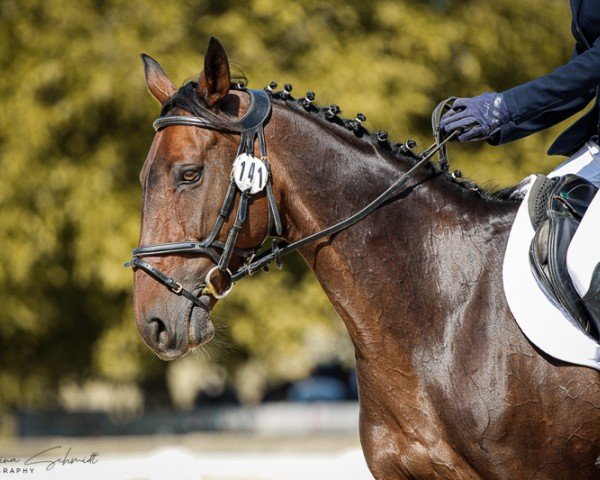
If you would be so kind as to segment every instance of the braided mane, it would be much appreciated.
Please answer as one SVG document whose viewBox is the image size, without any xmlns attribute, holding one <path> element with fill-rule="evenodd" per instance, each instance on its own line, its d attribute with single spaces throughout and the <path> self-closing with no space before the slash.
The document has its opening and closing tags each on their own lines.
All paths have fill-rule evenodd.
<svg viewBox="0 0 600 480">
<path fill-rule="evenodd" d="M 296 99 L 291 95 L 291 85 L 286 84 L 283 91 L 272 91 L 272 98 L 279 101 L 278 103 L 296 111 L 302 111 L 313 114 L 326 121 L 337 125 L 354 133 L 355 136 L 376 145 L 383 150 L 392 153 L 395 158 L 413 165 L 423 158 L 424 154 L 418 154 L 413 151 L 417 144 L 411 138 L 404 143 L 394 143 L 389 141 L 386 131 L 371 132 L 364 126 L 364 115 L 357 114 L 357 118 L 353 119 L 344 118 L 340 116 L 341 110 L 335 104 L 327 107 L 320 107 L 314 103 L 314 92 L 308 92 L 306 98 Z M 492 203 L 520 203 L 522 199 L 514 193 L 518 190 L 519 184 L 497 189 L 487 189 L 468 179 L 462 179 L 462 173 L 457 170 L 450 172 L 431 162 L 427 162 L 425 166 L 433 174 L 447 183 L 454 185 L 469 194 L 478 196 Z M 272 89 L 273 82 L 267 89 Z M 363 116 L 362 121 L 358 116 Z"/>
<path fill-rule="evenodd" d="M 405 143 L 396 143 L 389 141 L 387 131 L 371 132 L 364 126 L 365 116 L 359 113 L 355 119 L 344 118 L 340 116 L 341 110 L 336 104 L 325 107 L 319 107 L 314 101 L 314 92 L 308 92 L 304 98 L 296 99 L 291 95 L 292 88 L 291 84 L 285 84 L 284 89 L 280 91 L 274 91 L 277 85 L 273 82 L 264 89 L 271 93 L 272 99 L 279 104 L 295 111 L 314 116 L 323 121 L 337 125 L 353 133 L 356 138 L 364 140 L 391 154 L 397 159 L 407 163 L 412 166 L 422 158 L 424 154 L 418 154 L 413 151 L 417 143 L 410 139 Z M 487 189 L 470 180 L 462 178 L 461 172 L 457 170 L 450 172 L 431 162 L 427 162 L 424 167 L 437 177 L 461 190 L 466 194 L 477 196 L 491 203 L 521 203 L 521 197 L 516 195 L 519 185 L 515 185 L 498 189 Z M 175 108 L 180 108 L 198 117 L 208 120 L 216 126 L 226 127 L 228 123 L 219 116 L 207 109 L 196 93 L 197 82 L 191 81 L 183 85 L 162 107 L 161 116 L 166 115 Z M 245 76 L 239 76 L 231 83 L 231 89 L 244 91 L 247 83 Z"/>
</svg>

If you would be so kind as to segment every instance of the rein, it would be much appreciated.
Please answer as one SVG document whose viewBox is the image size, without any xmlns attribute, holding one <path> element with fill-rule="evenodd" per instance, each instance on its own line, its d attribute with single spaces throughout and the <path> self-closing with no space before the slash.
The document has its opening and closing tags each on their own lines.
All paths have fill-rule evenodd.
<svg viewBox="0 0 600 480">
<path fill-rule="evenodd" d="M 132 251 L 132 260 L 124 265 L 135 269 L 140 268 L 178 295 L 182 295 L 195 305 L 210 313 L 210 309 L 199 297 L 205 294 L 220 299 L 228 295 L 236 282 L 261 270 L 268 270 L 268 265 L 273 262 L 281 269 L 281 257 L 319 240 L 333 235 L 355 224 L 372 213 L 396 195 L 398 189 L 407 183 L 414 173 L 439 152 L 441 168 L 447 171 L 447 157 L 445 145 L 460 133 L 456 131 L 444 138 L 438 127 L 441 116 L 451 105 L 454 99 L 450 98 L 440 103 L 433 112 L 432 123 L 435 141 L 422 155 L 420 160 L 374 200 L 353 215 L 331 226 L 292 243 L 274 240 L 270 249 L 256 255 L 274 229 L 277 235 L 282 234 L 282 225 L 272 189 L 272 177 L 267 157 L 264 126 L 269 120 L 271 112 L 271 98 L 266 92 L 259 90 L 245 90 L 250 96 L 250 108 L 239 121 L 229 126 L 217 126 L 202 118 L 190 116 L 161 116 L 152 123 L 156 131 L 174 125 L 191 126 L 241 134 L 240 141 L 229 186 L 217 219 L 207 238 L 199 242 L 193 241 L 165 243 L 139 247 Z M 142 259 L 146 257 L 178 254 L 183 253 L 209 256 L 215 263 L 205 276 L 205 281 L 196 294 L 186 289 L 177 281 Z M 235 244 L 246 218 L 252 194 L 265 188 L 269 209 L 269 227 L 263 241 L 254 249 L 237 249 Z M 256 192 L 238 180 L 244 173 L 243 167 L 238 178 L 236 164 L 245 155 L 249 156 L 259 168 L 263 164 L 266 172 L 265 183 L 257 186 Z M 240 198 L 235 222 L 229 231 L 225 243 L 215 240 L 231 212 L 234 201 L 239 192 Z M 212 282 L 212 276 L 218 272 L 226 276 L 228 285 L 221 293 Z M 228 269 L 233 253 L 241 258 L 245 263 L 233 273 Z M 258 160 L 252 156 L 257 139 L 261 156 Z"/>
<path fill-rule="evenodd" d="M 283 241 L 273 245 L 270 252 L 264 252 L 253 261 L 237 270 L 232 276 L 232 281 L 235 282 L 264 268 L 274 261 L 280 266 L 282 256 L 297 250 L 309 244 L 333 235 L 353 225 L 368 216 L 389 200 L 394 197 L 398 189 L 406 183 L 418 169 L 427 163 L 436 153 L 440 152 L 440 162 L 444 171 L 448 169 L 448 158 L 445 145 L 461 132 L 457 130 L 445 137 L 439 128 L 439 122 L 443 113 L 449 109 L 456 98 L 451 97 L 439 103 L 432 115 L 432 127 L 436 141 L 422 154 L 422 158 L 393 184 L 370 203 L 354 214 L 346 219 L 325 229 L 289 244 Z"/>
<path fill-rule="evenodd" d="M 262 269 L 273 261 L 279 261 L 282 256 L 297 250 L 309 244 L 333 235 L 353 225 L 371 214 L 387 201 L 394 197 L 398 189 L 406 183 L 418 169 L 428 162 L 434 155 L 444 147 L 446 143 L 453 139 L 459 132 L 454 132 L 439 143 L 435 143 L 430 146 L 425 156 L 386 190 L 370 203 L 362 209 L 346 219 L 321 231 L 317 232 L 295 242 L 288 244 L 283 241 L 274 245 L 271 252 L 265 252 L 257 257 L 255 260 L 237 270 L 232 276 L 232 281 L 235 282 Z"/>
</svg>

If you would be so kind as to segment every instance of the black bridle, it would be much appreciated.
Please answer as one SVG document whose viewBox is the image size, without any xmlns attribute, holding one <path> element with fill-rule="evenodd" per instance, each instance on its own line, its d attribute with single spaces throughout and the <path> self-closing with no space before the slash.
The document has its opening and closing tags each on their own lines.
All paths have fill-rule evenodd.
<svg viewBox="0 0 600 480">
<path fill-rule="evenodd" d="M 209 270 L 205 278 L 205 284 L 200 287 L 199 294 L 209 294 L 218 299 L 222 298 L 230 292 L 234 282 L 229 267 L 232 255 L 237 255 L 245 262 L 250 262 L 264 241 L 254 249 L 240 249 L 235 247 L 236 241 L 246 219 L 251 196 L 249 191 L 241 191 L 232 177 L 223 203 L 215 223 L 208 236 L 203 241 L 193 241 L 166 243 L 138 247 L 132 251 L 133 259 L 125 265 L 141 269 L 169 288 L 173 293 L 184 296 L 196 305 L 208 311 L 208 307 L 199 298 L 177 281 L 142 259 L 146 257 L 178 254 L 182 253 L 208 256 L 215 262 L 215 266 Z M 207 119 L 191 116 L 168 116 L 160 117 L 154 121 L 153 126 L 156 131 L 174 125 L 192 126 L 241 134 L 237 155 L 244 154 L 253 155 L 255 143 L 257 139 L 262 160 L 267 168 L 268 176 L 265 189 L 269 207 L 269 226 L 265 240 L 274 229 L 276 234 L 280 235 L 282 230 L 280 217 L 274 197 L 264 135 L 264 127 L 271 114 L 271 100 L 267 93 L 257 90 L 246 90 L 250 96 L 250 104 L 247 112 L 239 121 L 226 127 L 213 125 Z M 235 221 L 228 233 L 224 243 L 216 239 L 225 221 L 229 218 L 236 196 L 240 193 L 240 199 Z M 219 270 L 227 279 L 228 284 L 224 292 L 219 292 L 212 281 L 212 277 Z"/>
<path fill-rule="evenodd" d="M 337 233 L 360 221 L 393 197 L 399 188 L 405 184 L 419 168 L 425 164 L 439 151 L 444 152 L 445 144 L 457 135 L 457 131 L 443 139 L 436 135 L 436 142 L 426 150 L 419 161 L 386 190 L 361 210 L 339 223 L 292 243 L 283 241 L 273 242 L 271 248 L 257 255 L 267 239 L 274 232 L 278 237 L 283 232 L 280 217 L 273 193 L 272 178 L 267 156 L 264 128 L 271 115 L 271 96 L 262 90 L 245 90 L 250 96 L 250 104 L 247 112 L 239 121 L 228 126 L 215 125 L 203 118 L 192 116 L 164 116 L 155 120 L 153 126 L 156 131 L 174 125 L 190 126 L 230 133 L 240 133 L 241 137 L 237 155 L 244 154 L 253 155 L 255 143 L 258 139 L 260 154 L 268 173 L 265 187 L 269 214 L 269 227 L 263 240 L 256 248 L 240 249 L 234 246 L 246 219 L 251 196 L 250 191 L 240 189 L 232 176 L 224 201 L 216 221 L 208 236 L 203 241 L 193 241 L 166 243 L 138 247 L 132 251 L 132 260 L 124 266 L 141 269 L 167 287 L 174 293 L 185 297 L 195 305 L 210 313 L 210 309 L 199 297 L 204 294 L 220 299 L 228 295 L 236 282 L 261 270 L 265 270 L 274 260 L 280 268 L 282 256 L 319 240 Z M 141 258 L 168 255 L 182 253 L 209 256 L 216 264 L 205 275 L 205 282 L 198 290 L 198 295 L 184 288 L 181 284 Z M 240 199 L 235 221 L 228 233 L 224 243 L 216 239 L 224 223 L 230 216 L 235 198 L 239 193 Z M 228 281 L 224 291 L 220 293 L 212 281 L 212 277 L 218 270 Z M 243 265 L 233 273 L 229 269 L 231 258 L 234 254 L 242 259 Z M 452 101 L 448 100 L 439 105 L 433 116 L 440 114 Z"/>
</svg>

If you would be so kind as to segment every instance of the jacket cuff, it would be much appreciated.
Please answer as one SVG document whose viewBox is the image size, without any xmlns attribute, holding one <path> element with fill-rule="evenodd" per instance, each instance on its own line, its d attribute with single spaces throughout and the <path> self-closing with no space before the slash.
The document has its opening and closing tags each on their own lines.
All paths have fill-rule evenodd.
<svg viewBox="0 0 600 480">
<path fill-rule="evenodd" d="M 522 115 L 519 109 L 518 104 L 515 99 L 514 93 L 515 89 L 520 87 L 515 87 L 502 93 L 503 98 L 509 111 L 511 116 L 511 120 L 517 124 L 518 118 Z"/>
<path fill-rule="evenodd" d="M 490 137 L 486 139 L 489 145 L 496 146 L 500 145 L 507 142 L 506 137 L 507 132 L 510 130 L 512 121 L 507 124 L 503 125 L 493 133 Z"/>
</svg>

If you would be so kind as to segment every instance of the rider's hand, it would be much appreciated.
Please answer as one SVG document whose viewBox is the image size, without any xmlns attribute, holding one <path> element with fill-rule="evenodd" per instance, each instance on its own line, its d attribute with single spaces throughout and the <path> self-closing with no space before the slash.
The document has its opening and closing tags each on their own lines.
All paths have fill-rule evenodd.
<svg viewBox="0 0 600 480">
<path fill-rule="evenodd" d="M 511 120 L 511 114 L 507 107 L 502 94 L 496 93 L 485 93 L 476 97 L 470 98 L 460 98 L 456 99 L 451 110 L 448 111 L 442 118 L 440 122 L 440 127 L 446 134 L 450 134 L 456 130 L 459 130 L 464 132 L 457 137 L 460 142 L 485 139 L 490 137 L 497 129 Z"/>
</svg>

